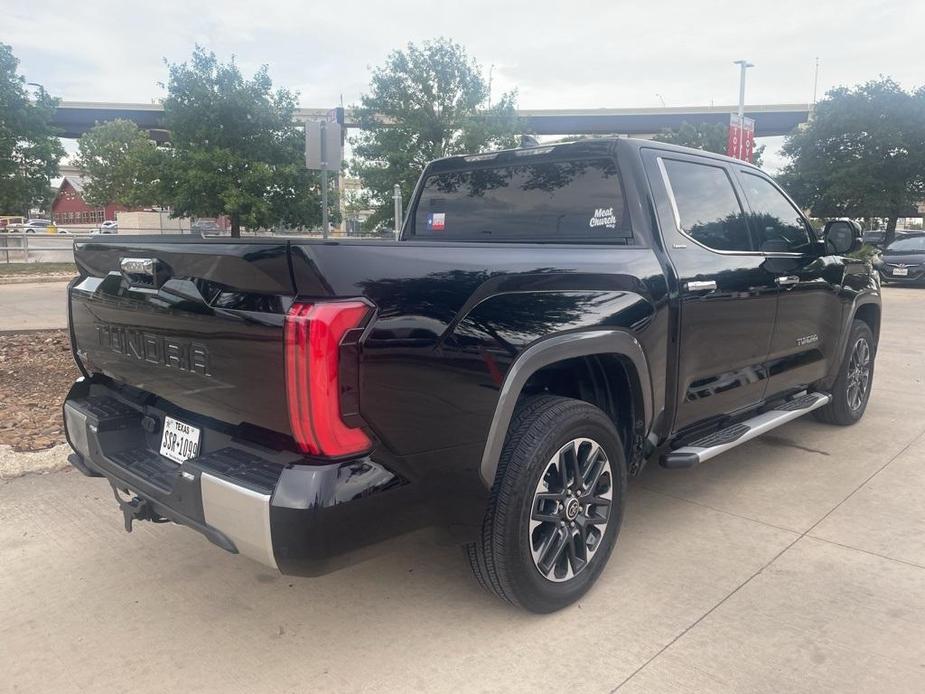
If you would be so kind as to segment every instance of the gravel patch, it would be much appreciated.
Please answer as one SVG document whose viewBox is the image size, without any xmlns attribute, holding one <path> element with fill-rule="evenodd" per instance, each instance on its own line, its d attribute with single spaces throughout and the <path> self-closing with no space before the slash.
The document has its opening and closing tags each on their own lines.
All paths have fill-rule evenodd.
<svg viewBox="0 0 925 694">
<path fill-rule="evenodd" d="M 65 329 L 37 332 L 0 334 L 0 446 L 7 446 L 18 452 L 39 451 L 53 448 L 65 442 L 61 409 L 62 403 L 72 383 L 79 375 L 70 350 L 68 334 Z"/>
</svg>

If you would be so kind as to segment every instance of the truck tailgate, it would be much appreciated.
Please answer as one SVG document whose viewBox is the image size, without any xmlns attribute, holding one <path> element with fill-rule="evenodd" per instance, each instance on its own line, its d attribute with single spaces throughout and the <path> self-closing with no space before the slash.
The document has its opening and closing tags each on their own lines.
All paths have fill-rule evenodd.
<svg viewBox="0 0 925 694">
<path fill-rule="evenodd" d="M 289 265 L 287 243 L 270 240 L 245 240 L 137 237 L 75 244 L 75 260 L 83 276 L 70 290 L 70 316 L 78 359 L 90 373 L 100 373 L 165 399 L 177 407 L 233 425 L 247 424 L 285 434 L 290 432 L 286 403 L 283 344 L 283 322 L 294 293 Z M 141 267 L 152 269 L 151 274 L 130 272 Z"/>
</svg>

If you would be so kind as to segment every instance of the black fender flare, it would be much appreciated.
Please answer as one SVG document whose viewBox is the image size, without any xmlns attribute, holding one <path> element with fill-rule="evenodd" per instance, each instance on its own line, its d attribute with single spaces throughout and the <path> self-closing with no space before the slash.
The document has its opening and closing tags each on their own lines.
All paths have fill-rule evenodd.
<svg viewBox="0 0 925 694">
<path fill-rule="evenodd" d="M 863 306 L 872 304 L 877 306 L 882 321 L 882 299 L 879 291 L 867 290 L 858 295 L 855 299 L 846 324 L 849 328 L 852 321 L 856 318 L 860 308 Z M 879 330 L 875 337 L 879 342 Z"/>
<path fill-rule="evenodd" d="M 480 474 L 483 483 L 489 488 L 493 486 L 503 446 L 514 410 L 523 388 L 531 376 L 540 369 L 556 362 L 578 357 L 600 354 L 618 355 L 629 359 L 635 369 L 642 393 L 644 428 L 647 433 L 651 425 L 653 413 L 653 399 L 648 364 L 643 348 L 637 339 L 626 330 L 594 330 L 557 335 L 540 340 L 523 351 L 511 365 L 503 382 L 481 461 Z"/>
<path fill-rule="evenodd" d="M 880 292 L 868 289 L 857 294 L 853 299 L 848 309 L 845 313 L 836 353 L 839 357 L 833 363 L 824 379 L 820 382 L 824 388 L 831 388 L 836 378 L 847 350 L 850 331 L 853 320 L 857 317 L 859 309 L 863 306 L 872 304 L 876 305 L 881 314 L 882 322 L 882 304 Z M 874 336 L 879 343 L 879 334 Z"/>
</svg>

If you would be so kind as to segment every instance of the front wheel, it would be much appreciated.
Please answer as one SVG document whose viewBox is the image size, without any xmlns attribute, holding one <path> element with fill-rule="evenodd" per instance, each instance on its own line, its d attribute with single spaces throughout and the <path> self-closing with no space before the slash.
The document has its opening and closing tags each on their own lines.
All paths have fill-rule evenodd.
<svg viewBox="0 0 925 694">
<path fill-rule="evenodd" d="M 863 320 L 853 320 L 846 352 L 833 387 L 832 398 L 829 404 L 813 412 L 814 416 L 820 421 L 844 426 L 853 424 L 860 420 L 866 409 L 873 382 L 876 343 L 871 329 Z"/>
<path fill-rule="evenodd" d="M 598 578 L 607 561 L 621 526 L 626 482 L 626 470 L 621 440 L 610 418 L 598 408 L 583 401 L 546 395 L 527 400 L 515 413 L 501 457 L 480 540 L 465 547 L 472 569 L 482 586 L 504 600 L 534 612 L 545 613 L 560 609 L 579 599 Z"/>
</svg>

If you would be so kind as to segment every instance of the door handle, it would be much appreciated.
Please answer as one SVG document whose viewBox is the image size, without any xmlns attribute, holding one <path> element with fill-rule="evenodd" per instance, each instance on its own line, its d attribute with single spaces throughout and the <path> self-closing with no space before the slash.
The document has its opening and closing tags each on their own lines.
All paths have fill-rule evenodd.
<svg viewBox="0 0 925 694">
<path fill-rule="evenodd" d="M 775 278 L 775 283 L 779 286 L 790 286 L 798 284 L 801 281 L 799 276 L 790 275 L 788 276 L 779 276 Z"/>
<path fill-rule="evenodd" d="M 717 289 L 717 285 L 716 281 L 710 280 L 708 281 L 692 281 L 686 282 L 684 286 L 686 291 L 691 292 L 699 292 L 714 291 Z"/>
</svg>

